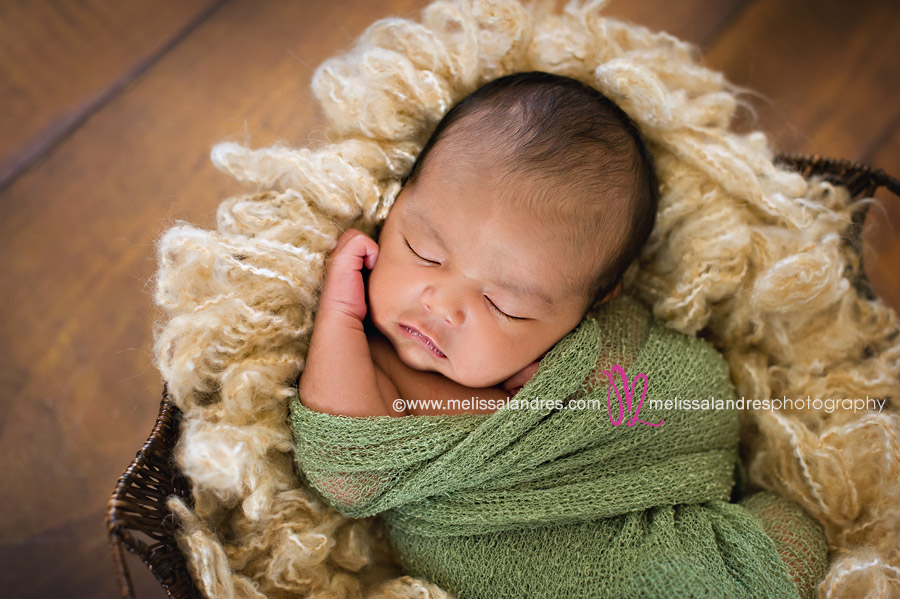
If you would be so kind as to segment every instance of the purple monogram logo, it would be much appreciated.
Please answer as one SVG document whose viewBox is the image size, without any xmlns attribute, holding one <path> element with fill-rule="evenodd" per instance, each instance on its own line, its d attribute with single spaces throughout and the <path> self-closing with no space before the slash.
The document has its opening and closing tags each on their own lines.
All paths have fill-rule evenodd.
<svg viewBox="0 0 900 599">
<path fill-rule="evenodd" d="M 648 378 L 644 373 L 636 374 L 629 383 L 625 370 L 620 365 L 614 365 L 610 371 L 604 370 L 608 378 L 608 409 L 610 421 L 614 426 L 619 426 L 624 422 L 627 426 L 631 427 L 638 423 L 654 427 L 663 424 L 662 420 L 657 423 L 650 423 L 639 419 L 640 410 L 647 394 Z M 643 383 L 639 400 L 632 414 L 634 392 L 639 379 Z M 618 407 L 618 418 L 614 418 L 613 411 L 613 391 L 615 391 Z M 622 387 L 621 392 L 613 374 L 617 374 Z M 625 423 L 626 415 L 631 415 L 630 419 Z M 625 399 L 623 404 L 623 394 Z"/>
</svg>

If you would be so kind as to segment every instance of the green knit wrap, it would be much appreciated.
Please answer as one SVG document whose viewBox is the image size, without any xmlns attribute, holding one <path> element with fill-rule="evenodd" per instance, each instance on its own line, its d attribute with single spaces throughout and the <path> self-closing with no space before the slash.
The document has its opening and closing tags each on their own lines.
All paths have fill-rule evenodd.
<svg viewBox="0 0 900 599">
<path fill-rule="evenodd" d="M 381 513 L 391 542 L 406 571 L 455 592 L 460 599 L 593 597 L 798 597 L 796 588 L 759 520 L 739 505 L 729 503 L 737 463 L 738 415 L 734 410 L 676 410 L 650 405 L 651 400 L 725 400 L 735 398 L 726 362 L 708 343 L 661 326 L 638 300 L 624 296 L 607 303 L 556 344 L 541 361 L 538 371 L 514 398 L 519 403 L 534 400 L 534 409 L 508 405 L 491 414 L 353 418 L 314 412 L 293 399 L 291 413 L 298 464 L 304 482 L 334 508 L 355 519 Z M 631 409 L 620 412 L 615 390 L 609 404 L 609 373 L 623 391 L 615 366 L 621 366 L 635 385 Z M 636 423 L 629 425 L 641 396 L 641 374 L 646 374 L 647 392 Z M 565 409 L 571 400 L 594 400 L 592 407 Z"/>
</svg>

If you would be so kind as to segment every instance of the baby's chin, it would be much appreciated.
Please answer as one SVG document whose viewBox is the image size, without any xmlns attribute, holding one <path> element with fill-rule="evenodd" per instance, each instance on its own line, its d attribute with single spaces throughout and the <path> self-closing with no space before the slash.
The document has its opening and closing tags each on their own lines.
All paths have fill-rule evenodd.
<svg viewBox="0 0 900 599">
<path fill-rule="evenodd" d="M 422 371 L 433 371 L 462 386 L 472 388 L 484 388 L 498 386 L 510 377 L 481 372 L 476 374 L 460 372 L 455 368 L 452 355 L 437 363 L 422 356 L 417 352 L 411 352 L 404 348 L 397 349 L 395 344 L 395 350 L 399 359 L 406 365 L 411 368 Z"/>
<path fill-rule="evenodd" d="M 446 377 L 460 385 L 471 388 L 485 388 L 498 386 L 509 377 L 485 376 L 483 373 L 476 376 L 459 375 L 455 374 L 445 374 Z"/>
</svg>

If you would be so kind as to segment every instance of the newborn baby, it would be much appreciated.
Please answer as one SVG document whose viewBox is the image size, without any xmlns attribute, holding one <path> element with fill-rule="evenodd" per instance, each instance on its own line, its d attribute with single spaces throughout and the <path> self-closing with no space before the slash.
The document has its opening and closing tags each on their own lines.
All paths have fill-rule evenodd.
<svg viewBox="0 0 900 599">
<path fill-rule="evenodd" d="M 661 326 L 641 303 L 620 293 L 622 274 L 648 238 L 654 222 L 658 193 L 652 162 L 636 126 L 623 111 L 596 90 L 571 79 L 543 73 L 522 73 L 491 81 L 450 110 L 423 148 L 376 241 L 353 229 L 342 235 L 330 258 L 307 359 L 291 409 L 297 460 L 304 481 L 330 504 L 352 518 L 383 514 L 392 544 L 406 571 L 451 589 L 460 599 L 514 597 L 810 597 L 825 568 L 825 542 L 819 526 L 796 505 L 773 494 L 753 494 L 739 505 L 730 502 L 737 458 L 737 412 L 724 409 L 691 412 L 644 407 L 639 382 L 648 399 L 734 398 L 725 360 L 707 343 Z M 558 401 L 555 407 L 518 410 L 503 405 L 510 396 Z M 486 409 L 460 409 L 444 400 L 476 397 L 487 403 Z M 604 400 L 600 409 L 565 409 L 562 400 Z M 614 411 L 611 380 L 619 368 L 625 392 Z M 432 400 L 425 408 L 412 400 Z"/>
<path fill-rule="evenodd" d="M 649 155 L 634 124 L 618 107 L 596 91 L 573 80 L 538 72 L 497 79 L 462 101 L 446 115 L 419 156 L 381 231 L 378 243 L 352 228 L 341 237 L 330 259 L 300 391 L 304 405 L 322 412 L 352 416 L 452 413 L 444 408 L 397 410 L 393 400 L 468 398 L 502 401 L 530 378 L 544 353 L 580 322 L 590 307 L 615 295 L 621 274 L 636 255 L 653 226 L 658 188 Z M 368 317 L 363 275 L 363 267 L 371 269 L 368 284 Z"/>
</svg>

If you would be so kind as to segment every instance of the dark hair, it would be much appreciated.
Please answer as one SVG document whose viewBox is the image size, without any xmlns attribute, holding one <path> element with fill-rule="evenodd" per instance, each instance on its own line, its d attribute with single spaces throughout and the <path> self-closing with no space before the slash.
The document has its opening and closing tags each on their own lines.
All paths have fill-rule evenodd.
<svg viewBox="0 0 900 599">
<path fill-rule="evenodd" d="M 491 81 L 463 99 L 447 112 L 431 134 L 403 183 L 414 183 L 422 171 L 426 158 L 440 140 L 447 137 L 452 126 L 466 119 L 464 130 L 478 133 L 480 138 L 495 138 L 490 133 L 501 133 L 494 161 L 504 166 L 509 174 L 535 176 L 573 190 L 573 196 L 554 195 L 588 214 L 576 224 L 589 239 L 602 239 L 605 223 L 597 216 L 611 212 L 627 229 L 620 251 L 598 265 L 586 287 L 590 306 L 600 300 L 616 287 L 629 264 L 635 259 L 646 242 L 654 225 L 659 193 L 652 158 L 637 126 L 621 108 L 597 90 L 572 78 L 541 72 L 526 72 L 505 76 Z M 628 196 L 624 205 L 622 196 Z"/>
</svg>

